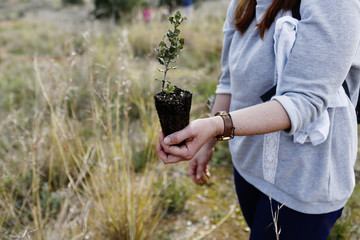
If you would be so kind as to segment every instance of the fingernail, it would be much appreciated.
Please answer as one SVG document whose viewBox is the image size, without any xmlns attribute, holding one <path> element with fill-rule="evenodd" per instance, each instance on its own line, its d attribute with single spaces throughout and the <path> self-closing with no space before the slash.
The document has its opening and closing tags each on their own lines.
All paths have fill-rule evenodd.
<svg viewBox="0 0 360 240">
<path fill-rule="evenodd" d="M 196 175 L 196 178 L 199 179 L 200 179 L 201 176 L 200 175 Z"/>
<path fill-rule="evenodd" d="M 166 144 L 170 144 L 170 140 L 167 136 L 164 140 L 165 145 Z"/>
</svg>

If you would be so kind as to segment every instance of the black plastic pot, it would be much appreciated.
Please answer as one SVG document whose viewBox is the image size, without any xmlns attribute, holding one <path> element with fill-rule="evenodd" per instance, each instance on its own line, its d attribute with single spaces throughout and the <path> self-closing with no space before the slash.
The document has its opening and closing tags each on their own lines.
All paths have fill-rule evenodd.
<svg viewBox="0 0 360 240">
<path fill-rule="evenodd" d="M 175 132 L 181 130 L 186 127 L 189 123 L 191 106 L 192 97 L 192 93 L 190 92 L 176 87 L 173 93 L 167 94 L 162 91 L 158 93 L 154 96 L 155 104 L 162 130 L 165 136 Z"/>
</svg>

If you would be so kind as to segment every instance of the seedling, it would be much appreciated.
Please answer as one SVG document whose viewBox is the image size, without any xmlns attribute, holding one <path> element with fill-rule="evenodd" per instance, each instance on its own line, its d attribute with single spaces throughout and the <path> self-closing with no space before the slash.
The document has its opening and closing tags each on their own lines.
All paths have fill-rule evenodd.
<svg viewBox="0 0 360 240">
<path fill-rule="evenodd" d="M 184 45 L 184 38 L 179 38 L 180 32 L 179 27 L 186 18 L 181 15 L 180 11 L 177 11 L 174 16 L 169 17 L 169 21 L 174 28 L 172 30 L 168 30 L 160 42 L 157 48 L 155 49 L 157 53 L 157 58 L 162 67 L 157 69 L 163 73 L 163 78 L 158 80 L 162 82 L 162 90 L 154 96 L 155 105 L 163 132 L 165 136 L 184 128 L 189 124 L 192 97 L 192 93 L 186 90 L 184 90 L 173 85 L 167 79 L 167 74 L 169 70 L 176 69 L 175 63 Z"/>
<path fill-rule="evenodd" d="M 175 69 L 178 67 L 170 65 L 174 64 L 179 56 L 180 51 L 183 49 L 184 43 L 184 38 L 179 38 L 180 32 L 179 27 L 184 20 L 186 20 L 186 17 L 181 15 L 181 11 L 177 11 L 174 16 L 169 17 L 169 21 L 173 26 L 173 30 L 168 30 L 167 34 L 163 36 L 163 38 L 160 42 L 158 46 L 155 50 L 157 53 L 157 58 L 159 62 L 164 68 L 156 68 L 163 73 L 163 78 L 158 80 L 162 81 L 162 91 L 168 94 L 173 93 L 175 89 L 175 86 L 171 85 L 171 82 L 167 80 L 167 74 L 169 70 Z"/>
</svg>

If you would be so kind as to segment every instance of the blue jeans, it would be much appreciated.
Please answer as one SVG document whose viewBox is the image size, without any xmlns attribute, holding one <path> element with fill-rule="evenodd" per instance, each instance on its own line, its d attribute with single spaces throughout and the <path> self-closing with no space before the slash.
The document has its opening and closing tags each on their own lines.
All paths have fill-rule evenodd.
<svg viewBox="0 0 360 240">
<path fill-rule="evenodd" d="M 241 209 L 246 222 L 251 230 L 250 240 L 274 240 L 276 237 L 272 217 L 269 197 L 261 192 L 242 178 L 234 167 L 234 176 L 236 191 Z M 279 236 L 281 240 L 325 240 L 329 234 L 331 229 L 336 221 L 341 215 L 343 208 L 336 211 L 324 214 L 305 214 L 289 208 L 284 205 L 280 210 L 277 226 L 281 231 Z M 272 204 L 273 212 L 277 211 L 277 207 L 283 205 L 272 199 Z"/>
</svg>

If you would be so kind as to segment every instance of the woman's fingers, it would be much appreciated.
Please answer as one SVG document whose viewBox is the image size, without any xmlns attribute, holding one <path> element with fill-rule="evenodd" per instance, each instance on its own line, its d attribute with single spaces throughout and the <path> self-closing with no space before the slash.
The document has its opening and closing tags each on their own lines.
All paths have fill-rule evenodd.
<svg viewBox="0 0 360 240">
<path fill-rule="evenodd" d="M 189 164 L 189 175 L 193 182 L 196 184 L 200 185 L 200 183 L 196 177 L 197 169 L 197 161 L 195 160 L 191 160 Z"/>
<path fill-rule="evenodd" d="M 169 135 L 164 138 L 164 143 L 168 145 L 175 145 L 180 143 L 186 140 L 187 140 L 192 137 L 192 132 L 190 129 L 189 124 L 188 126 L 181 130 L 177 132 L 173 133 Z"/>
<path fill-rule="evenodd" d="M 210 174 L 208 170 L 206 164 L 205 166 L 199 165 L 199 166 L 197 170 L 196 178 L 197 178 L 199 182 L 200 180 L 202 184 L 206 184 L 208 181 L 210 177 Z"/>
<path fill-rule="evenodd" d="M 201 185 L 206 184 L 210 177 L 210 174 L 207 168 L 207 162 L 203 162 L 198 159 L 199 158 L 195 158 L 191 160 L 189 164 L 189 175 L 193 182 L 197 184 L 197 185 Z"/>
<path fill-rule="evenodd" d="M 210 138 L 213 134 L 211 128 L 203 128 L 207 125 L 208 121 L 204 119 L 200 119 L 192 122 L 186 127 L 182 130 L 169 135 L 170 136 L 165 137 L 162 132 L 159 135 L 159 142 L 161 146 L 162 153 L 161 158 L 165 163 L 175 163 L 181 161 L 191 160 L 195 155 Z M 184 144 L 178 145 L 183 142 Z"/>
<path fill-rule="evenodd" d="M 180 156 L 169 154 L 169 146 L 163 143 L 164 135 L 162 131 L 159 134 L 159 142 L 156 148 L 158 155 L 163 162 L 163 163 L 167 164 L 171 163 L 175 163 L 186 160 Z"/>
<path fill-rule="evenodd" d="M 164 142 L 163 136 L 159 136 L 159 142 L 164 151 L 168 154 L 168 161 L 174 162 L 190 160 L 192 159 L 196 152 L 196 151 L 192 146 L 194 142 L 192 140 L 188 141 L 181 145 L 169 145 Z"/>
<path fill-rule="evenodd" d="M 160 143 L 160 141 L 157 145 L 156 150 L 158 154 L 158 155 L 163 161 L 167 159 L 167 153 L 165 153 L 165 152 Z"/>
<path fill-rule="evenodd" d="M 206 181 L 205 177 L 204 179 L 204 174 L 205 166 L 204 168 L 203 164 L 199 164 L 197 168 L 196 175 L 196 179 L 199 179 L 203 181 Z"/>
<path fill-rule="evenodd" d="M 208 169 L 206 167 L 206 169 L 204 173 L 208 180 L 209 178 L 210 180 L 211 175 Z"/>
<path fill-rule="evenodd" d="M 156 149 L 158 154 L 158 155 L 163 162 L 165 164 L 178 163 L 176 162 L 184 161 L 184 159 L 180 157 L 172 155 L 169 154 L 164 151 L 164 149 L 160 143 L 159 142 Z"/>
</svg>

